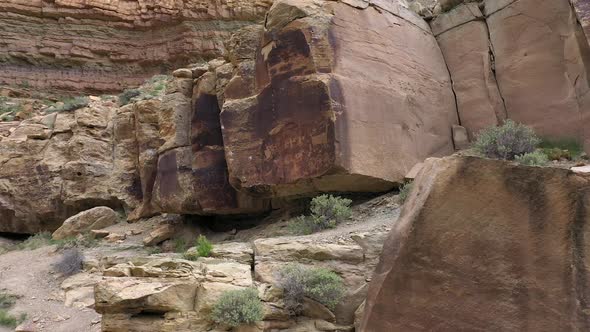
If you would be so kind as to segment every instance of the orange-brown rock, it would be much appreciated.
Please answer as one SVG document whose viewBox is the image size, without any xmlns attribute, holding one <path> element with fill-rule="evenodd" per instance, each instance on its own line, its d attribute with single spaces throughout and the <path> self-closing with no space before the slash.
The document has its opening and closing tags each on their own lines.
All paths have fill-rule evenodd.
<svg viewBox="0 0 590 332">
<path fill-rule="evenodd" d="M 590 320 L 588 316 L 590 294 L 588 249 L 590 245 L 590 177 L 563 169 L 520 166 L 512 163 L 469 157 L 450 157 L 442 159 L 429 159 L 414 184 L 413 191 L 385 243 L 379 263 L 370 286 L 360 330 L 366 332 L 405 331 L 479 331 L 583 331 L 590 329 Z"/>
<path fill-rule="evenodd" d="M 488 30 L 482 13 L 476 3 L 469 3 L 459 6 L 449 12 L 440 15 L 430 24 L 440 46 L 453 81 L 453 87 L 457 100 L 457 105 L 461 125 L 467 128 L 471 139 L 481 130 L 498 124 L 506 119 L 506 111 L 498 87 L 493 70 L 493 55 L 490 48 Z"/>
<path fill-rule="evenodd" d="M 231 184 L 238 189 L 259 195 L 281 196 L 323 191 L 379 191 L 389 189 L 405 175 L 413 165 L 428 156 L 450 154 L 453 148 L 450 131 L 452 125 L 457 123 L 457 115 L 448 72 L 439 48 L 426 22 L 396 1 L 332 1 L 282 0 L 274 3 L 267 16 L 264 36 L 256 55 L 254 84 L 233 84 L 235 80 L 242 82 L 244 76 L 240 74 L 229 82 L 221 114 L 222 129 Z"/>
<path fill-rule="evenodd" d="M 91 91 L 95 92 L 114 91 L 138 85 L 145 79 L 155 74 L 196 61 L 221 55 L 225 52 L 225 42 L 235 29 L 261 22 L 272 0 L 206 1 L 132 0 L 0 0 L 0 83 L 13 84 L 26 84 L 35 87 L 73 91 Z"/>
<path fill-rule="evenodd" d="M 486 5 L 486 21 L 489 28 L 490 38 L 495 58 L 495 68 L 500 91 L 505 103 L 508 118 L 532 126 L 540 135 L 558 138 L 575 139 L 585 143 L 587 149 L 590 145 L 590 135 L 587 130 L 590 123 L 590 92 L 588 72 L 590 65 L 590 48 L 582 30 L 576 19 L 576 15 L 568 0 L 531 0 L 505 1 L 487 0 Z"/>
</svg>

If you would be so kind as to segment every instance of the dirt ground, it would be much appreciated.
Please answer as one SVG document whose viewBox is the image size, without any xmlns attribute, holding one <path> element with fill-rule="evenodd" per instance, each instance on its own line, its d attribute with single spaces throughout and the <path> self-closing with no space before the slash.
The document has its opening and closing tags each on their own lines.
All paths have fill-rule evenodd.
<svg viewBox="0 0 590 332">
<path fill-rule="evenodd" d="M 19 297 L 10 313 L 17 316 L 21 313 L 27 313 L 26 323 L 32 326 L 36 332 L 100 332 L 100 316 L 91 308 L 73 308 L 64 306 L 64 294 L 60 287 L 64 278 L 54 271 L 52 265 L 60 258 L 61 252 L 54 246 L 46 246 L 35 250 L 23 250 L 0 253 L 0 292 L 15 295 Z M 353 214 L 351 219 L 335 228 L 309 235 L 309 237 L 319 242 L 328 242 L 339 243 L 351 241 L 352 234 L 370 231 L 388 231 L 399 216 L 400 209 L 397 197 L 393 192 L 366 201 L 353 207 Z M 98 258 L 111 255 L 124 256 L 147 255 L 148 251 L 141 245 L 141 239 L 159 224 L 149 222 L 132 223 L 122 223 L 106 228 L 111 232 L 129 235 L 125 240 L 117 243 L 100 242 L 97 247 L 82 249 L 86 258 Z M 260 222 L 259 226 L 239 231 L 234 234 L 225 233 L 207 234 L 216 243 L 215 239 L 246 242 L 263 237 L 274 237 L 288 234 L 289 219 L 271 215 Z M 0 332 L 14 331 L 0 326 Z M 0 238 L 0 245 L 11 241 Z"/>
<path fill-rule="evenodd" d="M 36 327 L 35 331 L 60 332 L 95 332 L 100 331 L 100 315 L 91 309 L 80 309 L 65 307 L 60 288 L 63 278 L 53 271 L 52 265 L 60 258 L 55 246 L 48 246 L 33 250 L 11 251 L 0 256 L 0 292 L 11 294 L 19 297 L 15 306 L 9 311 L 16 316 L 22 313 L 27 313 L 27 322 L 31 323 Z M 8 332 L 14 330 L 0 326 L 0 332 Z"/>
</svg>

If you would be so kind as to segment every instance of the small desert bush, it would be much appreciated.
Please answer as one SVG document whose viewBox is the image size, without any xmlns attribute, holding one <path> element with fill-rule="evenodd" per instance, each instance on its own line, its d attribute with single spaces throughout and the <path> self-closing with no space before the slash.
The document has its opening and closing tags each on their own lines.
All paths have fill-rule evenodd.
<svg viewBox="0 0 590 332">
<path fill-rule="evenodd" d="M 531 153 L 527 153 L 519 156 L 516 156 L 515 160 L 519 163 L 523 165 L 534 166 L 543 166 L 547 165 L 548 161 L 549 161 L 547 155 L 541 151 L 537 150 L 537 151 Z"/>
<path fill-rule="evenodd" d="M 132 99 L 141 95 L 141 92 L 137 89 L 126 89 L 125 91 L 118 96 L 119 104 L 122 106 L 129 104 L 132 100 Z"/>
<path fill-rule="evenodd" d="M 350 218 L 352 214 L 351 206 L 352 200 L 330 195 L 321 195 L 313 199 L 310 206 L 311 214 L 310 216 L 301 216 L 294 219 L 289 226 L 292 233 L 307 235 L 322 230 L 336 227 L 340 223 Z"/>
<path fill-rule="evenodd" d="M 56 103 L 45 110 L 46 113 L 64 112 L 73 111 L 85 107 L 87 107 L 89 103 L 89 99 L 86 97 L 75 97 L 63 99 L 60 103 Z"/>
<path fill-rule="evenodd" d="M 247 288 L 249 289 L 227 291 L 223 293 L 214 305 L 211 316 L 212 320 L 218 323 L 228 325 L 232 327 L 236 327 L 241 325 L 252 324 L 263 319 L 263 307 L 260 299 L 259 299 L 257 290 L 253 288 Z"/>
<path fill-rule="evenodd" d="M 184 258 L 188 260 L 195 261 L 200 257 L 210 257 L 213 246 L 206 236 L 200 234 L 196 241 L 196 250 L 189 250 L 184 254 Z"/>
<path fill-rule="evenodd" d="M 52 238 L 51 233 L 47 232 L 41 232 L 31 236 L 24 241 L 18 244 L 15 249 L 20 250 L 34 250 L 46 246 L 54 244 L 56 242 Z"/>
<path fill-rule="evenodd" d="M 13 295 L 5 293 L 0 293 L 0 309 L 8 309 L 12 307 L 16 302 L 17 297 Z"/>
<path fill-rule="evenodd" d="M 90 248 L 94 247 L 98 245 L 98 240 L 93 237 L 91 233 L 84 233 L 77 236 L 73 236 L 60 240 L 51 240 L 51 244 L 55 244 L 58 249 L 86 248 Z"/>
<path fill-rule="evenodd" d="M 71 276 L 80 272 L 82 268 L 82 265 L 84 257 L 82 253 L 77 248 L 73 248 L 64 251 L 58 262 L 53 265 L 54 269 L 58 272 L 67 277 Z"/>
<path fill-rule="evenodd" d="M 480 132 L 474 147 L 481 154 L 486 157 L 500 159 L 513 160 L 516 156 L 534 152 L 536 147 L 540 142 L 532 128 L 515 122 L 511 120 L 507 120 L 502 126 L 488 128 Z"/>
<path fill-rule="evenodd" d="M 178 238 L 174 240 L 174 249 L 176 253 L 181 253 L 185 252 L 187 248 L 187 244 L 185 239 L 181 238 Z"/>
<path fill-rule="evenodd" d="M 405 202 L 411 193 L 411 192 L 413 188 L 413 182 L 408 182 L 410 183 L 405 183 L 400 187 L 399 192 L 399 199 L 401 204 L 405 203 Z"/>
<path fill-rule="evenodd" d="M 15 303 L 17 298 L 16 296 L 4 293 L 0 293 L 0 326 L 4 326 L 12 328 L 16 327 L 19 324 L 26 319 L 26 314 L 22 314 L 18 317 L 15 316 L 8 313 L 8 309 L 12 308 Z"/>
<path fill-rule="evenodd" d="M 205 236 L 201 235 L 200 234 L 196 241 L 197 246 L 197 252 L 200 257 L 209 257 L 213 248 L 213 247 L 210 241 Z"/>
<path fill-rule="evenodd" d="M 547 156 L 549 160 L 559 160 L 563 159 L 572 160 L 576 159 L 584 152 L 583 147 L 581 143 L 574 139 L 543 139 L 539 146 L 539 147 Z"/>
<path fill-rule="evenodd" d="M 345 290 L 343 283 L 342 278 L 335 273 L 327 269 L 321 268 L 310 268 L 297 264 L 290 264 L 280 269 L 277 274 L 278 286 L 283 289 L 285 307 L 291 315 L 296 315 L 300 314 L 303 308 L 304 298 L 307 297 L 323 304 L 333 311 L 343 297 Z"/>
<path fill-rule="evenodd" d="M 27 315 L 24 313 L 20 314 L 18 317 L 8 313 L 8 311 L 3 309 L 0 309 L 0 326 L 4 326 L 6 327 L 13 328 L 24 321 L 25 320 Z"/>
</svg>

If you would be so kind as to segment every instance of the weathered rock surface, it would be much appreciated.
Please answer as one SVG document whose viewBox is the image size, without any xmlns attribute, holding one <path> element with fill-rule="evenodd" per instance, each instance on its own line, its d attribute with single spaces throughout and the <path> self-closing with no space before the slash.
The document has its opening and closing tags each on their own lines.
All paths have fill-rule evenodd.
<svg viewBox="0 0 590 332">
<path fill-rule="evenodd" d="M 220 55 L 225 51 L 224 43 L 235 29 L 261 22 L 272 0 L 216 1 L 192 1 L 66 0 L 51 1 L 33 0 L 1 0 L 0 8 L 0 83 L 19 84 L 26 82 L 34 87 L 57 89 L 68 91 L 89 91 L 98 92 L 118 90 L 137 85 L 147 78 L 162 72 L 163 68 L 170 69 L 196 61 Z"/>
<path fill-rule="evenodd" d="M 436 329 L 454 330 L 550 331 L 565 330 L 586 330 L 589 326 L 587 298 L 590 294 L 588 282 L 588 246 L 590 217 L 587 212 L 590 207 L 590 177 L 563 169 L 520 166 L 506 162 L 473 158 L 450 157 L 442 159 L 428 160 L 414 185 L 414 189 L 384 245 L 383 253 L 370 286 L 361 331 L 424 331 Z"/>
<path fill-rule="evenodd" d="M 506 113 L 493 70 L 493 55 L 490 48 L 488 29 L 482 14 L 476 3 L 469 3 L 460 6 L 447 13 L 438 16 L 431 24 L 433 33 L 435 34 L 444 56 L 452 78 L 454 91 L 457 99 L 457 105 L 461 125 L 467 128 L 471 139 L 481 130 L 498 124 L 506 119 Z"/>
<path fill-rule="evenodd" d="M 53 239 L 59 240 L 94 230 L 98 230 L 115 224 L 119 221 L 119 217 L 115 211 L 107 207 L 96 207 L 78 214 L 67 219 L 52 235 Z"/>
<path fill-rule="evenodd" d="M 590 139 L 587 132 L 590 106 L 589 79 L 587 72 L 590 65 L 590 49 L 570 4 L 565 0 L 518 0 L 494 12 L 493 1 L 486 1 L 486 11 L 491 43 L 494 51 L 497 78 L 501 93 L 505 102 L 508 117 L 514 120 L 534 127 L 540 134 L 558 138 L 573 138 L 588 143 Z"/>
<path fill-rule="evenodd" d="M 231 184 L 242 190 L 264 196 L 284 196 L 318 191 L 379 191 L 389 189 L 404 176 L 415 163 L 428 156 L 450 154 L 453 148 L 450 133 L 450 126 L 458 121 L 448 72 L 435 39 L 424 21 L 397 2 L 352 2 L 276 1 L 269 11 L 262 42 L 254 61 L 255 84 L 243 84 L 244 75 L 238 72 L 227 86 L 221 114 L 222 129 Z"/>
<path fill-rule="evenodd" d="M 130 126 L 133 122 L 133 114 L 123 109 L 115 109 L 109 102 L 91 101 L 89 106 L 75 111 L 51 114 L 23 121 L 6 137 L 0 137 L 0 232 L 27 233 L 31 234 L 41 231 L 55 231 L 68 217 L 97 206 L 105 206 L 115 209 L 129 209 L 135 206 L 141 198 L 141 192 L 136 184 L 138 177 L 136 173 L 135 134 Z"/>
</svg>

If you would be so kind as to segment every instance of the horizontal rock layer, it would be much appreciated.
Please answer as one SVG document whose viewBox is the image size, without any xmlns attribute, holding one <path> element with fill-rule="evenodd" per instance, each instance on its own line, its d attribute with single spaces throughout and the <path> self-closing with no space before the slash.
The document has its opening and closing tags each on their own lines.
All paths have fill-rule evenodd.
<svg viewBox="0 0 590 332">
<path fill-rule="evenodd" d="M 225 42 L 235 29 L 262 21 L 272 0 L 241 1 L 218 0 L 214 1 L 160 1 L 96 0 L 91 1 L 75 0 L 0 0 L 0 83 L 29 85 L 33 87 L 79 93 L 83 91 L 97 93 L 121 90 L 128 87 L 138 85 L 151 76 L 188 63 L 221 55 L 225 52 Z"/>
</svg>

